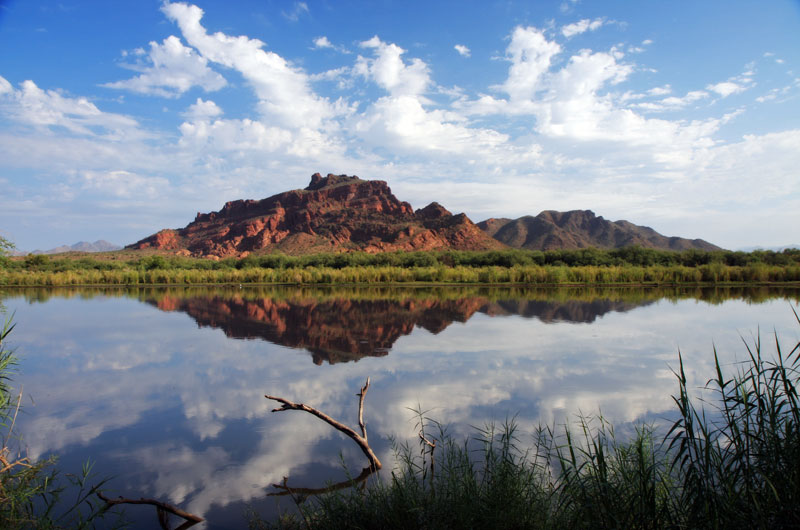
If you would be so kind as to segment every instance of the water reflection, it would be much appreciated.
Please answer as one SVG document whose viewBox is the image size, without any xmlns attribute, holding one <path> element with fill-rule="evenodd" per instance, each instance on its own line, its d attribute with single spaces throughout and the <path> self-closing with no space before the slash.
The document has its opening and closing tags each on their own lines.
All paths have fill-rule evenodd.
<svg viewBox="0 0 800 530">
<path fill-rule="evenodd" d="M 389 288 L 351 289 L 346 292 L 328 289 L 284 290 L 263 292 L 240 289 L 217 294 L 204 291 L 160 292 L 144 294 L 144 300 L 164 311 L 181 311 L 192 317 L 199 326 L 222 329 L 227 337 L 238 339 L 262 339 L 280 345 L 308 350 L 315 364 L 355 361 L 365 356 L 378 357 L 387 355 L 399 337 L 409 335 L 416 327 L 438 334 L 454 322 L 465 323 L 477 312 L 492 316 L 520 316 L 548 323 L 563 322 L 590 323 L 610 312 L 625 312 L 665 298 L 721 301 L 738 298 L 757 300 L 768 295 L 764 287 L 739 288 L 654 289 L 574 289 L 562 290 L 477 288 L 467 289 L 396 289 Z M 790 296 L 793 291 L 790 287 L 783 292 L 774 290 L 768 296 Z M 553 299 L 557 293 L 562 299 Z"/>
<path fill-rule="evenodd" d="M 340 461 L 357 471 L 364 467 L 363 456 L 355 445 L 309 414 L 272 414 L 264 393 L 307 402 L 350 425 L 356 425 L 353 395 L 368 375 L 373 380 L 365 412 L 372 445 L 389 470 L 393 456 L 387 437 L 415 438 L 411 409 L 420 406 L 457 431 L 517 413 L 521 426 L 563 421 L 578 411 L 601 412 L 615 422 L 655 421 L 669 413 L 675 382 L 669 368 L 681 348 L 691 385 L 698 387 L 713 375 L 712 340 L 726 364 L 746 354 L 738 336 L 760 328 L 798 337 L 789 305 L 797 306 L 800 289 L 733 288 L 701 289 L 600 289 L 382 288 L 304 289 L 267 287 L 193 288 L 131 288 L 7 290 L 1 298 L 18 323 L 13 342 L 22 358 L 18 380 L 32 398 L 18 424 L 33 458 L 56 451 L 65 470 L 77 470 L 89 456 L 104 474 L 115 476 L 110 493 L 161 498 L 208 519 L 208 528 L 244 527 L 243 510 L 248 504 L 265 513 L 275 510 L 272 483 L 311 487 L 347 479 Z M 307 362 L 309 354 L 320 366 Z"/>
</svg>

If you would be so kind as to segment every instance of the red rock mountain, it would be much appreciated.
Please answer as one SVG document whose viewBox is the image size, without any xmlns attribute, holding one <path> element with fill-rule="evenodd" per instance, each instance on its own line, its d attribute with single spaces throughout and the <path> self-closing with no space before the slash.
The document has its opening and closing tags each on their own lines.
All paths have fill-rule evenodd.
<svg viewBox="0 0 800 530">
<path fill-rule="evenodd" d="M 634 224 L 623 220 L 611 222 L 586 209 L 565 212 L 545 211 L 536 216 L 526 216 L 516 219 L 494 218 L 480 222 L 477 226 L 499 241 L 511 247 L 536 250 L 569 249 L 594 247 L 604 249 L 617 248 L 634 245 L 643 247 L 677 251 L 690 249 L 717 250 L 721 248 L 701 239 L 690 239 L 663 236 L 651 228 Z"/>
<path fill-rule="evenodd" d="M 310 252 L 362 250 L 367 252 L 429 250 L 443 249 L 478 250 L 505 248 L 503 244 L 483 232 L 463 214 L 454 215 L 435 202 L 415 212 L 409 203 L 399 201 L 392 193 L 386 182 L 360 179 L 354 176 L 328 174 L 325 178 L 318 173 L 312 176 L 309 186 L 304 189 L 284 192 L 262 200 L 240 200 L 229 202 L 219 211 L 206 214 L 199 213 L 194 221 L 181 230 L 165 229 L 126 248 L 171 250 L 183 255 L 212 257 L 245 256 L 253 252 L 261 253 L 278 250 L 293 254 Z"/>
</svg>

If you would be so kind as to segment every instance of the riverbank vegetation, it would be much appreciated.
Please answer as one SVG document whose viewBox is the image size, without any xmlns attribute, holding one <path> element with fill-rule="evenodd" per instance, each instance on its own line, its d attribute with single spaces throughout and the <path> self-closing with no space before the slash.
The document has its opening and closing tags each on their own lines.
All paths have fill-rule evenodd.
<svg viewBox="0 0 800 530">
<path fill-rule="evenodd" d="M 640 426 L 630 439 L 616 436 L 613 426 L 601 419 L 581 418 L 576 428 L 538 428 L 528 443 L 513 419 L 496 428 L 493 424 L 476 430 L 472 439 L 461 441 L 448 434 L 447 427 L 433 422 L 419 411 L 420 445 L 406 444 L 396 445 L 397 463 L 387 480 L 373 479 L 364 486 L 332 491 L 306 499 L 302 494 L 293 495 L 299 511 L 268 523 L 253 515 L 250 528 L 529 528 L 533 529 L 588 528 L 800 528 L 800 341 L 790 349 L 782 348 L 776 337 L 775 351 L 768 357 L 759 338 L 747 347 L 748 359 L 727 376 L 714 351 L 716 371 L 705 388 L 714 401 L 703 401 L 688 386 L 682 361 L 677 370 L 678 392 L 673 398 L 679 415 L 663 437 L 652 427 Z"/>
<path fill-rule="evenodd" d="M 590 249 L 541 251 L 514 250 L 479 252 L 466 251 L 365 253 L 361 252 L 301 255 L 269 254 L 219 260 L 181 257 L 164 254 L 137 254 L 129 251 L 99 255 L 70 253 L 56 257 L 37 255 L 5 260 L 0 264 L 0 285 L 32 286 L 181 284 L 258 283 L 319 284 L 394 283 L 513 284 L 548 285 L 571 284 L 695 284 L 800 282 L 800 250 L 740 252 L 692 250 L 677 252 L 631 247 L 611 250 Z"/>
</svg>

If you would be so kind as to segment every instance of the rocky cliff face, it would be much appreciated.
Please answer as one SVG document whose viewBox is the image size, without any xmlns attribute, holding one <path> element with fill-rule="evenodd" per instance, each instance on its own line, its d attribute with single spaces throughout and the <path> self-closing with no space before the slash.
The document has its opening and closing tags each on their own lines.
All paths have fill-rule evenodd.
<svg viewBox="0 0 800 530">
<path fill-rule="evenodd" d="M 245 256 L 254 251 L 280 250 L 289 253 L 353 250 L 372 252 L 400 250 L 427 250 L 444 249 L 477 250 L 504 248 L 503 244 L 485 234 L 463 214 L 453 215 L 436 203 L 416 211 L 406 202 L 399 201 L 384 181 L 366 181 L 354 176 L 328 174 L 325 178 L 317 172 L 305 189 L 286 192 L 261 200 L 241 200 L 229 202 L 219 211 L 206 214 L 199 213 L 193 222 L 179 230 L 163 230 L 128 247 L 138 249 L 150 248 L 175 251 L 179 254 L 210 257 Z"/>
<path fill-rule="evenodd" d="M 594 247 L 608 249 L 635 245 L 647 248 L 670 250 L 685 250 L 689 249 L 718 250 L 719 247 L 700 239 L 690 239 L 663 236 L 651 228 L 637 225 L 624 220 L 611 222 L 586 209 L 566 212 L 544 211 L 536 216 L 526 216 L 515 219 L 489 219 L 476 225 L 489 235 L 511 247 L 536 250 L 569 249 Z"/>
</svg>

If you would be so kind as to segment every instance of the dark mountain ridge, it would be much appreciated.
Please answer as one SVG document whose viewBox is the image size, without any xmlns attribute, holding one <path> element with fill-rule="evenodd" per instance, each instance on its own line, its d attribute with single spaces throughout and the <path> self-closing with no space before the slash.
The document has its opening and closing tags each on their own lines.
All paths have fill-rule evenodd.
<svg viewBox="0 0 800 530">
<path fill-rule="evenodd" d="M 690 239 L 664 236 L 649 227 L 637 225 L 624 220 L 616 221 L 609 221 L 589 210 L 579 210 L 560 212 L 547 210 L 535 216 L 525 216 L 515 219 L 493 218 L 480 222 L 477 226 L 496 239 L 511 247 L 535 250 L 594 248 L 609 249 L 635 245 L 642 247 L 677 251 L 690 249 L 711 250 L 719 250 L 719 247 L 701 239 Z"/>
</svg>

